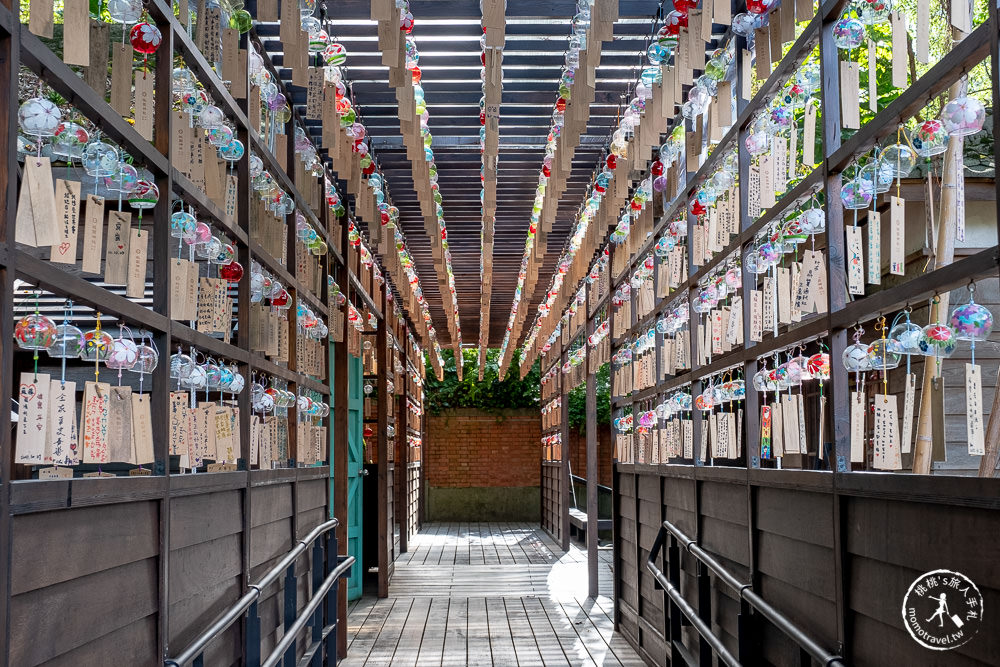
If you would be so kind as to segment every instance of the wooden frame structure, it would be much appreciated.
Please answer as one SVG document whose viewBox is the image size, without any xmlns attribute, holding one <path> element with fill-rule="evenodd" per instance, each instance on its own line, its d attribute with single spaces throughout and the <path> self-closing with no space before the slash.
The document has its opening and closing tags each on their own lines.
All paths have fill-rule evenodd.
<svg viewBox="0 0 1000 667">
<path fill-rule="evenodd" d="M 15 396 L 14 369 L 27 367 L 26 355 L 12 344 L 15 314 L 24 314 L 16 299 L 15 280 L 54 298 L 71 299 L 82 312 L 98 312 L 150 334 L 161 356 L 150 389 L 154 465 L 138 477 L 31 479 L 32 467 L 15 465 L 11 410 L 0 410 L 0 543 L 4 544 L 4 573 L 0 580 L 0 662 L 33 664 L 61 656 L 84 661 L 96 654 L 137 662 L 158 662 L 203 628 L 297 540 L 331 516 L 346 516 L 346 322 L 328 287 L 328 274 L 350 302 L 376 315 L 380 349 L 386 351 L 386 321 L 401 312 L 390 308 L 392 285 L 378 283 L 348 241 L 347 216 L 337 219 L 323 200 L 324 179 L 304 172 L 292 141 L 285 142 L 286 154 L 277 155 L 253 125 L 247 87 L 223 82 L 168 2 L 153 0 L 144 7 L 164 38 L 150 75 L 157 79 L 151 143 L 105 101 L 106 90 L 96 91 L 18 19 L 17 4 L 0 3 L 0 83 L 11 111 L 19 107 L 19 72 L 25 68 L 68 102 L 153 176 L 161 197 L 147 219 L 151 246 L 144 270 L 146 300 L 129 298 L 74 270 L 62 270 L 15 241 L 19 182 L 17 113 L 10 113 L 0 143 L 0 334 L 0 395 Z M 330 435 L 318 465 L 297 468 L 296 428 L 287 429 L 290 458 L 275 469 L 256 469 L 250 463 L 251 408 L 249 388 L 236 398 L 241 449 L 234 469 L 210 474 L 180 474 L 168 441 L 169 355 L 180 345 L 228 360 L 248 381 L 257 374 L 273 377 L 293 392 L 307 391 L 331 404 L 330 417 L 322 420 Z M 250 205 L 254 197 L 246 158 L 236 164 L 237 215 L 229 215 L 179 169 L 171 132 L 176 127 L 170 83 L 175 56 L 180 57 L 235 129 L 235 136 L 258 157 L 328 247 L 330 252 L 316 260 L 310 285 L 297 271 L 294 216 L 288 218 L 285 262 L 264 248 L 252 230 Z M 247 274 L 232 293 L 237 336 L 233 344 L 205 334 L 171 317 L 170 255 L 178 240 L 168 236 L 173 202 L 179 199 L 231 241 Z M 288 361 L 277 362 L 250 348 L 250 300 L 249 267 L 257 261 L 285 285 L 292 303 L 302 302 L 331 325 L 331 360 L 319 359 L 319 376 L 297 371 L 295 316 L 288 318 Z M 125 591 L 129 600 L 91 620 L 50 628 L 32 621 L 51 595 L 62 595 L 67 604 L 90 604 L 111 589 Z M 208 650 L 209 662 L 228 664 L 241 656 L 245 631 L 238 623 Z M 267 591 L 260 602 L 265 642 L 273 642 L 281 622 L 281 585 Z M 380 451 L 387 453 L 388 402 L 382 377 L 378 419 Z M 253 32 L 238 37 L 237 72 L 247 77 L 247 45 L 258 38 Z M 382 478 L 379 512 L 384 521 L 391 508 L 389 477 Z M 303 591 L 312 574 L 305 563 L 296 576 Z M 347 521 L 337 529 L 340 546 L 347 545 Z M 341 587 L 340 618 L 346 619 L 346 587 Z M 296 114 L 284 127 L 289 136 L 302 119 Z M 416 367 L 423 367 L 422 353 L 417 346 L 411 352 Z M 346 651 L 346 625 L 341 623 L 340 651 Z M 387 585 L 390 563 L 379 569 Z M 292 406 L 286 422 L 294 425 L 297 416 Z M 216 563 L 194 575 L 198 564 Z M 405 310 L 398 330 L 408 327 Z M 42 642 L 40 632 L 59 639 Z M 410 424 L 419 436 L 423 422 Z M 386 539 L 392 545 L 391 518 Z"/>
<path fill-rule="evenodd" d="M 612 292 L 630 280 L 672 221 L 683 219 L 690 239 L 698 219 L 687 212 L 690 199 L 717 167 L 726 146 L 737 146 L 740 184 L 748 184 L 751 161 L 745 146 L 753 119 L 816 47 L 822 74 L 820 99 L 830 101 L 822 109 L 822 154 L 815 169 L 758 216 L 749 214 L 747 187 L 740 187 L 737 231 L 728 244 L 703 263 L 689 258 L 681 284 L 666 289 L 654 268 L 655 304 L 638 316 L 633 288 L 624 321 L 611 316 L 613 352 L 620 351 L 646 332 L 677 303 L 689 307 L 706 277 L 751 245 L 762 230 L 811 192 L 824 190 L 826 298 L 825 311 L 760 342 L 750 342 L 750 298 L 743 299 L 743 339 L 749 342 L 699 363 L 697 336 L 688 338 L 691 367 L 667 376 L 657 353 L 653 386 L 612 394 L 612 416 L 647 411 L 677 389 L 688 386 L 695 397 L 721 372 L 735 370 L 747 381 L 741 455 L 725 462 L 698 455 L 702 429 L 709 428 L 698 409 L 692 412 L 694 456 L 641 460 L 629 434 L 632 463 L 614 462 L 615 626 L 651 664 L 666 664 L 698 653 L 698 639 L 667 613 L 667 599 L 645 567 L 650 548 L 663 520 L 674 522 L 778 608 L 794 616 L 821 644 L 853 661 L 925 659 L 898 622 L 898 604 L 913 578 L 936 562 L 968 569 L 994 597 L 998 583 L 988 562 L 936 541 L 929 523 L 962 513 L 969 519 L 954 541 L 975 541 L 977 535 L 995 534 L 1000 517 L 996 479 L 863 474 L 864 464 L 852 463 L 848 375 L 841 361 L 852 327 L 979 280 L 997 279 L 999 258 L 996 235 L 985 229 L 993 244 L 928 271 L 908 271 L 905 279 L 860 297 L 848 295 L 844 261 L 845 220 L 839 199 L 842 172 L 852 163 L 987 57 L 994 110 L 1000 100 L 1000 63 L 996 6 L 990 2 L 989 17 L 849 137 L 841 139 L 839 56 L 831 31 L 848 4 L 842 0 L 821 1 L 783 56 L 772 58 L 760 87 L 749 99 L 737 95 L 735 121 L 704 162 L 684 168 L 676 196 L 653 201 L 654 226 L 638 241 L 611 247 Z M 828 340 L 833 377 L 823 424 L 832 448 L 826 458 L 802 457 L 801 470 L 776 469 L 775 461 L 761 456 L 760 398 L 749 382 L 771 354 L 821 338 Z M 799 659 L 799 651 L 753 615 L 687 555 L 674 555 L 685 595 L 741 661 L 789 664 Z M 747 39 L 729 32 L 713 45 L 735 40 L 735 91 L 751 70 Z M 542 360 L 542 374 L 563 361 L 567 342 L 578 334 L 563 315 L 563 333 Z M 977 638 L 975 646 L 958 651 L 965 657 L 983 658 L 996 649 L 995 637 Z M 997 441 L 991 429 L 980 476 L 995 477 Z M 678 114 L 669 127 L 683 124 L 688 137 L 701 130 Z M 744 268 L 741 284 L 757 286 L 757 278 Z M 592 308 L 585 328 L 589 336 L 596 325 Z M 996 164 L 1000 154 L 995 143 L 987 159 Z M 999 185 L 994 177 L 992 200 L 994 216 Z M 990 132 L 1000 132 L 1000 121 L 994 113 Z M 626 176 L 634 185 L 643 175 L 634 170 Z M 597 305 L 611 307 L 608 293 Z M 658 566 L 667 572 L 666 552 Z M 746 8 L 735 2 L 733 16 Z"/>
</svg>

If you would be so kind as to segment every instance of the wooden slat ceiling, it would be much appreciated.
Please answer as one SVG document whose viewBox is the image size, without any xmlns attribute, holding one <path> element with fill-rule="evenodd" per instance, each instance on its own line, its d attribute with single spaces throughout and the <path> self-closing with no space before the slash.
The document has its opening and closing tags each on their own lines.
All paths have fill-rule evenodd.
<svg viewBox="0 0 1000 667">
<path fill-rule="evenodd" d="M 478 0 L 411 0 L 410 9 L 416 23 L 412 34 L 419 48 L 421 70 L 453 262 L 463 343 L 474 346 L 479 337 L 481 228 L 479 128 L 481 15 Z M 503 67 L 504 80 L 500 118 L 500 155 L 489 344 L 495 347 L 501 344 L 511 307 L 552 110 L 576 4 L 566 0 L 508 0 Z M 326 9 L 333 26 L 331 38 L 347 47 L 348 57 L 343 76 L 351 82 L 354 102 L 368 131 L 374 154 L 387 180 L 393 202 L 400 210 L 401 227 L 415 262 L 441 344 L 451 344 L 430 249 L 400 132 L 394 92 L 388 83 L 388 68 L 381 65 L 375 22 L 370 20 L 369 1 L 335 0 Z M 658 0 L 621 0 L 612 43 L 605 43 L 596 73 L 596 95 L 588 126 L 573 159 L 573 170 L 547 241 L 547 252 L 532 301 L 521 303 L 533 315 L 544 293 L 617 118 L 626 90 L 636 79 L 644 62 L 641 56 L 659 5 Z M 258 24 L 257 31 L 298 106 L 305 106 L 305 89 L 291 86 L 291 71 L 283 68 L 282 45 L 278 38 L 278 24 Z M 319 123 L 312 123 L 309 131 L 318 136 Z"/>
</svg>

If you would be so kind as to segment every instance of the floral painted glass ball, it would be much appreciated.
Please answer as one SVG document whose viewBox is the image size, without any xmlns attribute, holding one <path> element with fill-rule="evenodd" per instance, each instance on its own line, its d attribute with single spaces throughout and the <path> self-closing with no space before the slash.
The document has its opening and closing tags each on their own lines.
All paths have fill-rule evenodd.
<svg viewBox="0 0 1000 667">
<path fill-rule="evenodd" d="M 841 189 L 841 198 L 844 208 L 851 210 L 857 210 L 869 208 L 873 196 L 872 183 L 860 180 L 853 180 L 844 183 Z"/>
<path fill-rule="evenodd" d="M 944 358 L 950 357 L 957 347 L 957 338 L 953 329 L 948 325 L 941 323 L 932 323 L 923 328 L 922 335 L 919 345 L 922 355 Z"/>
<path fill-rule="evenodd" d="M 943 122 L 937 119 L 931 119 L 922 122 L 913 133 L 911 139 L 917 154 L 922 157 L 928 157 L 942 153 L 947 149 L 948 134 L 945 130 Z"/>
<path fill-rule="evenodd" d="M 126 163 L 121 163 L 116 173 L 103 177 L 103 183 L 105 188 L 113 192 L 130 193 L 134 191 L 138 185 L 140 180 L 137 170 L 133 166 Z"/>
<path fill-rule="evenodd" d="M 230 244 L 223 244 L 219 252 L 214 258 L 210 258 L 213 263 L 221 265 L 227 265 L 234 261 L 236 255 L 234 247 Z"/>
<path fill-rule="evenodd" d="M 891 328 L 888 337 L 889 344 L 888 349 L 898 354 L 913 355 L 923 354 L 920 348 L 920 342 L 922 338 L 923 332 L 921 327 L 909 321 L 905 321 L 897 324 Z"/>
<path fill-rule="evenodd" d="M 900 355 L 894 352 L 888 339 L 883 339 L 879 338 L 872 342 L 868 347 L 867 351 L 869 359 L 869 364 L 872 370 L 887 370 L 898 367 L 900 360 Z"/>
<path fill-rule="evenodd" d="M 866 25 L 874 25 L 886 22 L 889 18 L 892 8 L 892 3 L 888 0 L 861 0 L 858 12 L 861 22 Z"/>
<path fill-rule="evenodd" d="M 135 364 L 138 358 L 138 349 L 136 343 L 130 339 L 126 338 L 119 338 L 114 340 L 111 351 L 105 361 L 105 365 L 110 369 L 117 370 L 122 370 L 131 369 Z"/>
<path fill-rule="evenodd" d="M 33 313 L 22 318 L 15 326 L 14 336 L 19 348 L 30 350 L 39 350 L 49 348 L 54 341 L 57 331 L 56 326 L 50 318 L 44 315 Z"/>
<path fill-rule="evenodd" d="M 46 137 L 54 135 L 62 120 L 62 113 L 58 106 L 46 98 L 36 97 L 25 101 L 18 109 L 18 119 L 21 129 L 28 135 L 36 137 Z"/>
<path fill-rule="evenodd" d="M 977 133 L 982 129 L 985 119 L 985 106 L 978 100 L 971 97 L 961 97 L 948 102 L 941 113 L 941 120 L 949 136 L 967 136 Z"/>
<path fill-rule="evenodd" d="M 833 35 L 834 41 L 837 47 L 842 50 L 848 50 L 856 48 L 861 45 L 865 37 L 865 28 L 863 23 L 859 20 L 855 18 L 842 18 L 835 23 L 833 27 Z"/>
<path fill-rule="evenodd" d="M 203 244 L 198 244 L 195 251 L 196 255 L 200 258 L 210 260 L 217 257 L 222 250 L 223 244 L 221 240 L 214 236 Z"/>
<path fill-rule="evenodd" d="M 67 121 L 59 124 L 55 130 L 52 142 L 52 154 L 59 156 L 78 159 L 82 157 L 85 146 L 90 140 L 89 132 L 81 126 L 75 123 Z"/>
<path fill-rule="evenodd" d="M 711 410 L 714 405 L 713 399 L 709 392 L 706 392 L 695 397 L 694 401 L 694 405 L 698 410 L 707 411 Z"/>
<path fill-rule="evenodd" d="M 188 245 L 204 245 L 212 240 L 211 228 L 206 223 L 198 222 L 192 234 L 184 239 Z"/>
<path fill-rule="evenodd" d="M 107 360 L 111 353 L 114 343 L 113 337 L 105 331 L 97 331 L 96 329 L 88 331 L 84 335 L 84 343 L 80 357 L 83 361 L 94 362 Z"/>
<path fill-rule="evenodd" d="M 812 208 L 804 210 L 798 219 L 800 228 L 805 234 L 813 234 L 822 233 L 825 228 L 825 216 L 823 210 L 818 208 Z"/>
<path fill-rule="evenodd" d="M 207 388 L 207 374 L 205 369 L 201 366 L 195 364 L 188 375 L 180 380 L 182 386 L 195 390 Z"/>
<path fill-rule="evenodd" d="M 133 48 L 136 52 L 148 55 L 154 53 L 159 47 L 162 41 L 162 35 L 159 29 L 153 24 L 146 22 L 141 22 L 134 25 L 129 33 L 130 42 Z"/>
<path fill-rule="evenodd" d="M 210 144 L 218 148 L 228 144 L 229 142 L 233 140 L 233 131 L 228 127 L 224 125 L 220 125 L 220 126 L 210 129 L 208 133 Z"/>
<path fill-rule="evenodd" d="M 993 328 L 993 317 L 991 312 L 987 307 L 970 301 L 970 303 L 958 306 L 952 311 L 949 324 L 954 331 L 956 339 L 960 340 L 979 341 L 987 340 Z"/>
<path fill-rule="evenodd" d="M 208 130 L 212 130 L 224 127 L 225 116 L 220 108 L 211 104 L 206 104 L 198 113 L 197 121 L 199 126 Z"/>
<path fill-rule="evenodd" d="M 142 0 L 109 0 L 106 7 L 109 15 L 114 22 L 125 24 L 137 23 L 141 18 L 143 10 Z"/>
<path fill-rule="evenodd" d="M 871 369 L 870 359 L 868 353 L 868 346 L 862 343 L 854 343 L 846 348 L 842 356 L 842 361 L 845 368 L 848 372 L 863 372 Z"/>
<path fill-rule="evenodd" d="M 829 380 L 831 371 L 830 366 L 830 357 L 828 353 L 818 353 L 809 357 L 807 361 L 807 370 L 813 379 L 817 379 L 822 381 Z"/>
<path fill-rule="evenodd" d="M 129 204 L 132 208 L 141 209 L 150 209 L 155 207 L 159 199 L 159 191 L 157 186 L 153 183 L 149 181 L 140 179 L 128 197 Z"/>
<path fill-rule="evenodd" d="M 732 22 L 732 28 L 734 33 L 745 37 L 753 33 L 753 30 L 759 27 L 760 19 L 759 15 L 751 13 L 741 13 L 734 16 Z"/>
<path fill-rule="evenodd" d="M 84 333 L 78 328 L 69 324 L 61 324 L 56 326 L 56 331 L 51 346 L 48 347 L 47 352 L 50 357 L 73 359 L 79 357 L 83 347 L 84 341 Z"/>
<path fill-rule="evenodd" d="M 197 227 L 198 223 L 194 215 L 185 211 L 179 211 L 171 214 L 170 233 L 171 237 L 178 238 L 189 238 L 193 236 Z"/>
<path fill-rule="evenodd" d="M 196 365 L 192 358 L 188 355 L 179 352 L 170 356 L 170 363 L 169 378 L 177 380 L 182 380 L 190 375 Z"/>
<path fill-rule="evenodd" d="M 136 363 L 132 366 L 130 370 L 142 374 L 148 374 L 153 372 L 158 364 L 158 354 L 155 348 L 149 345 L 142 344 L 137 347 L 137 356 Z"/>
</svg>

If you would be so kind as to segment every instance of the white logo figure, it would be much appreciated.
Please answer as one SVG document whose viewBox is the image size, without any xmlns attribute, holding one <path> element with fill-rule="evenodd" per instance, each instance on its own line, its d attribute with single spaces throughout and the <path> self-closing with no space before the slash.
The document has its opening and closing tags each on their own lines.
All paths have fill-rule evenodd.
<svg viewBox="0 0 1000 667">
<path fill-rule="evenodd" d="M 904 599 L 902 613 L 904 625 L 914 640 L 926 648 L 934 650 L 946 650 L 958 647 L 972 639 L 978 630 L 983 618 L 983 599 L 976 585 L 962 574 L 948 570 L 935 570 L 921 575 L 911 585 Z M 948 603 L 949 595 L 955 608 L 950 608 Z"/>
</svg>

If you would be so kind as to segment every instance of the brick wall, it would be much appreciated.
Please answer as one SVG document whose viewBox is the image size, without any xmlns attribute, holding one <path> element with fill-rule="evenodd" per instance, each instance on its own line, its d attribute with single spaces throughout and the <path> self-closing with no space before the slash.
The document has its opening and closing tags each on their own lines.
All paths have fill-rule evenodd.
<svg viewBox="0 0 1000 667">
<path fill-rule="evenodd" d="M 440 488 L 537 487 L 540 482 L 541 421 L 537 410 L 508 411 L 500 415 L 490 414 L 472 409 L 456 409 L 439 416 L 428 415 L 426 421 L 425 479 L 428 486 Z"/>
</svg>

